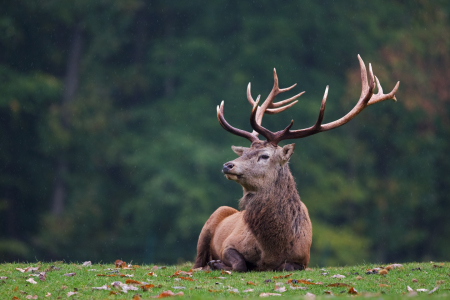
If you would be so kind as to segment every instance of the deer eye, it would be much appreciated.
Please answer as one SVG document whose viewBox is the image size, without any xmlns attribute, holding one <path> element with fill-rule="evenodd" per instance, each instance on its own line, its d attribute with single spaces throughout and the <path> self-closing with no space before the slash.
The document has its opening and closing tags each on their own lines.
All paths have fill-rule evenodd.
<svg viewBox="0 0 450 300">
<path fill-rule="evenodd" d="M 269 158 L 269 155 L 263 154 L 265 155 L 261 155 L 260 158 L 261 159 L 265 159 L 265 160 Z"/>
</svg>

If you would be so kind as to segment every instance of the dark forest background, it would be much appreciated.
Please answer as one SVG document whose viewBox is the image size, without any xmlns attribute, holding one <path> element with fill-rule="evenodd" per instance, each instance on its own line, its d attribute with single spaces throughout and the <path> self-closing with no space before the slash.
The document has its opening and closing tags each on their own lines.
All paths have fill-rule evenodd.
<svg viewBox="0 0 450 300">
<path fill-rule="evenodd" d="M 221 204 L 236 207 L 243 192 L 239 185 L 224 178 L 221 172 L 222 164 L 235 158 L 230 145 L 250 146 L 248 141 L 228 133 L 219 126 L 215 106 L 225 99 L 227 120 L 236 127 L 249 130 L 250 107 L 245 96 L 247 84 L 251 81 L 253 96 L 266 97 L 273 85 L 272 69 L 276 67 L 282 88 L 298 83 L 291 95 L 306 90 L 298 104 L 284 113 L 265 117 L 263 125 L 272 130 L 282 129 L 294 118 L 296 128 L 311 126 L 315 122 L 326 84 L 330 87 L 324 123 L 340 118 L 355 105 L 361 90 L 357 53 L 372 66 L 385 91 L 390 91 L 399 79 L 398 102 L 387 101 L 371 106 L 344 127 L 296 141 L 296 149 L 290 164 L 302 199 L 309 209 L 313 225 L 312 266 L 435 260 L 448 260 L 450 245 L 450 84 L 450 26 L 448 1 L 238 1 L 46 0 L 34 1 L 0 1 L 0 261 L 51 260 L 110 262 L 118 258 L 137 263 L 173 263 L 194 260 L 198 234 L 210 214 Z"/>
</svg>

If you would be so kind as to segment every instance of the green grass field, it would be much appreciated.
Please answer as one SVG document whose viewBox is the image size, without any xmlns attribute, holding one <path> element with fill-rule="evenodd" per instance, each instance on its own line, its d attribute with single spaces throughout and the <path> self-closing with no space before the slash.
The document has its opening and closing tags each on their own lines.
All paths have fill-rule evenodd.
<svg viewBox="0 0 450 300">
<path fill-rule="evenodd" d="M 80 263 L 67 263 L 59 262 L 39 263 L 5 263 L 0 265 L 0 299 L 145 299 L 164 296 L 166 291 L 181 295 L 172 297 L 199 299 L 210 298 L 245 298 L 260 297 L 267 293 L 280 294 L 268 297 L 298 298 L 313 297 L 328 298 L 332 295 L 339 297 L 369 296 L 386 299 L 397 298 L 405 296 L 426 297 L 450 297 L 450 263 L 430 262 L 405 264 L 401 267 L 382 269 L 373 274 L 367 274 L 368 270 L 388 266 L 372 265 L 365 265 L 345 267 L 313 268 L 304 271 L 288 272 L 257 272 L 241 273 L 233 272 L 229 274 L 219 271 L 191 271 L 192 264 L 187 264 L 166 267 L 149 265 L 117 267 L 113 264 L 99 264 L 84 266 Z M 343 278 L 336 278 L 335 275 L 343 275 Z M 408 292 L 408 285 L 414 292 Z"/>
</svg>

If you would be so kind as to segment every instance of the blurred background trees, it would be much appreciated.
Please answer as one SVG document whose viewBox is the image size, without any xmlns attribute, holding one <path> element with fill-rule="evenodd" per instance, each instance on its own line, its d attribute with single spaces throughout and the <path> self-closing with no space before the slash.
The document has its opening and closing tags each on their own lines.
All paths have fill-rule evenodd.
<svg viewBox="0 0 450 300">
<path fill-rule="evenodd" d="M 446 1 L 287 1 L 282 2 L 264 1 L 189 1 L 96 0 L 60 1 L 53 0 L 27 1 L 1 1 L 0 25 L 0 261 L 23 260 L 111 261 L 119 258 L 147 263 L 173 263 L 194 259 L 198 235 L 205 221 L 219 205 L 236 206 L 243 192 L 238 185 L 225 179 L 220 172 L 223 163 L 234 158 L 230 145 L 248 146 L 248 141 L 227 133 L 216 121 L 215 106 L 225 99 L 227 120 L 235 126 L 249 130 L 250 106 L 245 98 L 246 85 L 251 81 L 253 95 L 266 96 L 273 84 L 272 69 L 276 66 L 282 88 L 298 82 L 292 94 L 306 90 L 299 103 L 285 113 L 264 118 L 264 125 L 273 130 L 283 129 L 292 118 L 298 128 L 309 126 L 315 121 L 325 86 L 330 85 L 325 122 L 339 118 L 354 106 L 361 92 L 357 54 L 371 64 L 385 90 L 390 91 L 397 80 L 401 81 L 397 103 L 387 102 L 371 106 L 344 127 L 294 142 L 298 145 L 290 163 L 302 199 L 309 209 L 314 230 L 311 266 L 319 266 L 417 260 L 448 260 L 450 225 L 448 196 L 450 192 L 450 106 L 450 40 L 449 7 Z"/>
</svg>

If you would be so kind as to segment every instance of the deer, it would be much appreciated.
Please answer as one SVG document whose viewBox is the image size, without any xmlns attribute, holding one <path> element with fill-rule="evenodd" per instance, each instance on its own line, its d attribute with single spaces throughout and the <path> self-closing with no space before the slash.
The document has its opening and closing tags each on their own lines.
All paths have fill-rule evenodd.
<svg viewBox="0 0 450 300">
<path fill-rule="evenodd" d="M 239 183 L 243 189 L 243 196 L 239 201 L 239 210 L 225 206 L 219 207 L 209 218 L 204 225 L 198 238 L 197 253 L 194 268 L 243 272 L 250 271 L 283 271 L 304 270 L 308 266 L 312 241 L 312 227 L 307 208 L 300 199 L 295 182 L 288 165 L 289 160 L 294 151 L 295 144 L 288 144 L 282 147 L 277 144 L 284 140 L 303 138 L 339 127 L 347 123 L 368 106 L 389 99 L 397 101 L 395 94 L 399 87 L 399 81 L 390 93 L 385 95 L 378 79 L 373 73 L 371 64 L 369 64 L 369 79 L 364 62 L 358 54 L 362 85 L 361 95 L 355 106 L 344 116 L 330 123 L 322 124 L 329 86 L 326 87 L 316 124 L 308 128 L 292 130 L 293 121 L 283 130 L 273 132 L 261 126 L 264 113 L 277 114 L 293 106 L 304 92 L 282 101 L 273 103 L 276 96 L 294 88 L 296 84 L 280 90 L 276 70 L 273 71 L 274 83 L 272 90 L 264 102 L 259 106 L 260 95 L 254 100 L 251 94 L 251 82 L 247 88 L 247 98 L 252 107 L 250 123 L 254 131 L 250 132 L 233 127 L 224 119 L 224 100 L 217 108 L 217 117 L 220 124 L 225 130 L 235 135 L 248 139 L 251 143 L 250 147 L 230 147 L 239 157 L 224 164 L 222 171 L 227 179 Z M 258 134 L 262 136 L 267 140 L 260 140 Z M 374 94 L 375 86 L 379 91 Z"/>
</svg>

